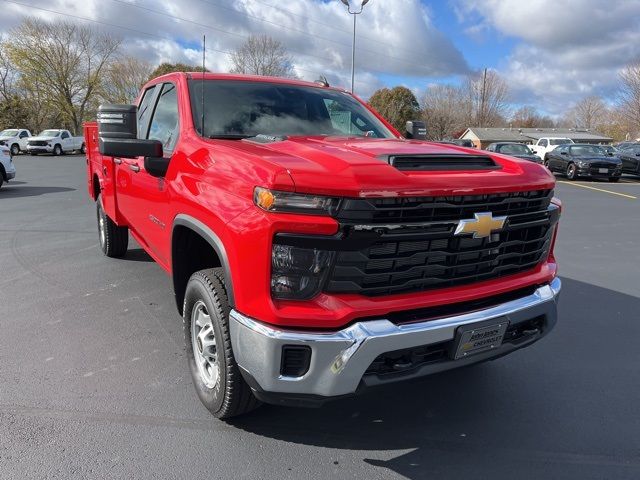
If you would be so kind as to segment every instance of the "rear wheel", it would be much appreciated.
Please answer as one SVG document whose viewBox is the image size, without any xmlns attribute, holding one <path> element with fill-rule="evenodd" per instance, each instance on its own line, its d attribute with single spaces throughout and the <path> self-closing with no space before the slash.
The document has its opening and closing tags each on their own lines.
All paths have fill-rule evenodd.
<svg viewBox="0 0 640 480">
<path fill-rule="evenodd" d="M 97 219 L 100 244 L 101 249 L 106 256 L 113 258 L 119 258 L 126 254 L 128 247 L 128 228 L 116 225 L 106 214 L 102 206 L 102 197 L 99 196 L 96 203 L 97 207 Z"/>
<path fill-rule="evenodd" d="M 566 172 L 566 176 L 568 180 L 574 180 L 576 179 L 577 169 L 574 163 L 570 163 L 567 167 Z"/>
<path fill-rule="evenodd" d="M 183 313 L 183 323 L 185 346 L 191 375 L 198 397 L 206 408 L 217 418 L 224 419 L 243 414 L 257 408 L 260 404 L 245 381 L 235 360 L 232 349 L 229 326 L 229 315 L 230 309 L 224 282 L 224 274 L 221 268 L 196 271 L 189 280 L 186 289 Z"/>
<path fill-rule="evenodd" d="M 83 143 L 80 149 L 80 153 L 83 154 L 87 153 L 86 152 L 86 147 L 84 143 Z"/>
<path fill-rule="evenodd" d="M 59 156 L 62 155 L 63 152 L 61 146 L 58 144 L 57 144 L 54 146 L 53 153 L 55 156 Z"/>
<path fill-rule="evenodd" d="M 14 156 L 18 155 L 20 152 L 20 148 L 18 144 L 13 144 L 10 149 L 11 151 L 11 155 Z"/>
<path fill-rule="evenodd" d="M 1 171 L 0 174 L 0 188 L 1 188 L 4 182 L 4 177 Z"/>
</svg>

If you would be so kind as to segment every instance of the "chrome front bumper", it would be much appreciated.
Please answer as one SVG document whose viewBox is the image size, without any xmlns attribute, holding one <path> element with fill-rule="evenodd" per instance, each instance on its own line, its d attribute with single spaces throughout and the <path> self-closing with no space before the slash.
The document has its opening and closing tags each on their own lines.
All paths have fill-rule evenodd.
<svg viewBox="0 0 640 480">
<path fill-rule="evenodd" d="M 409 348 L 439 344 L 453 340 L 458 327 L 494 319 L 507 319 L 512 326 L 540 317 L 544 317 L 544 326 L 541 332 L 523 342 L 513 343 L 504 342 L 499 348 L 457 360 L 447 360 L 425 365 L 407 375 L 401 375 L 401 379 L 421 376 L 478 362 L 503 355 L 534 342 L 550 331 L 557 321 L 557 303 L 561 287 L 561 280 L 556 278 L 550 284 L 538 288 L 533 294 L 486 309 L 448 317 L 401 325 L 397 325 L 386 319 L 358 322 L 340 331 L 327 333 L 306 333 L 278 329 L 247 317 L 234 310 L 230 314 L 230 326 L 233 351 L 237 362 L 255 391 L 297 396 L 335 397 L 355 393 L 361 384 L 372 385 L 384 382 L 375 375 L 364 375 L 376 357 L 385 353 Z M 311 347 L 311 359 L 308 371 L 302 377 L 288 377 L 280 374 L 282 350 L 284 345 L 303 346 Z"/>
</svg>

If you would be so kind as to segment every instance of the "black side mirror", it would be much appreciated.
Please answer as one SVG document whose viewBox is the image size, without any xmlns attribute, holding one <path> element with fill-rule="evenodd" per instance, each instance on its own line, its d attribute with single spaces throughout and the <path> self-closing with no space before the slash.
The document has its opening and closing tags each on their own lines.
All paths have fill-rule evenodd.
<svg viewBox="0 0 640 480">
<path fill-rule="evenodd" d="M 161 154 L 160 156 L 145 156 L 144 163 L 144 167 L 146 172 L 152 176 L 157 177 L 164 177 L 166 174 L 169 166 L 170 160 L 163 158 Z M 162 148 L 161 144 L 160 146 L 161 150 Z"/>
<path fill-rule="evenodd" d="M 165 176 L 170 161 L 163 158 L 163 147 L 161 142 L 157 140 L 137 139 L 137 107 L 133 105 L 118 105 L 108 104 L 99 106 L 98 117 L 99 151 L 104 156 L 131 158 L 145 157 L 145 170 L 152 176 Z"/>
<path fill-rule="evenodd" d="M 411 139 L 426 140 L 427 131 L 425 122 L 419 121 L 407 121 L 406 126 L 406 138 Z"/>
</svg>

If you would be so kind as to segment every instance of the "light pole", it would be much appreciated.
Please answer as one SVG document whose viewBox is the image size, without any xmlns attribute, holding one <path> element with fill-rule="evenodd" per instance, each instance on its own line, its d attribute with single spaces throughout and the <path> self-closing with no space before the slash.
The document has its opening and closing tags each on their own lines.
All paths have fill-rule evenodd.
<svg viewBox="0 0 640 480">
<path fill-rule="evenodd" d="M 341 0 L 343 4 L 347 5 L 348 13 L 353 16 L 353 32 L 352 55 L 352 61 L 351 84 L 351 93 L 354 93 L 355 73 L 355 57 L 356 35 L 356 22 L 357 16 L 363 12 L 364 7 L 370 0 L 362 0 L 359 10 L 352 10 L 349 0 Z"/>
</svg>

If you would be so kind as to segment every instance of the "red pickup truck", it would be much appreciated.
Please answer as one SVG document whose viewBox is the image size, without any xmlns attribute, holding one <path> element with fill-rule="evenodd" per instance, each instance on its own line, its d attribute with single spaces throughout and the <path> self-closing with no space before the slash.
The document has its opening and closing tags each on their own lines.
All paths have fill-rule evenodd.
<svg viewBox="0 0 640 480">
<path fill-rule="evenodd" d="M 177 307 L 183 319 L 186 350 L 195 388 L 203 404 L 219 419 L 241 414 L 263 402 L 311 406 L 374 387 L 496 358 L 536 342 L 555 325 L 560 286 L 553 249 L 561 206 L 554 198 L 554 178 L 545 167 L 506 156 L 422 141 L 420 123 L 410 121 L 404 137 L 367 105 L 344 90 L 296 80 L 231 75 L 174 73 L 152 80 L 143 88 L 136 106 L 102 105 L 96 122 L 84 125 L 88 155 L 88 191 L 96 204 L 100 244 L 105 256 L 126 256 L 129 233 L 172 278 Z"/>
</svg>

